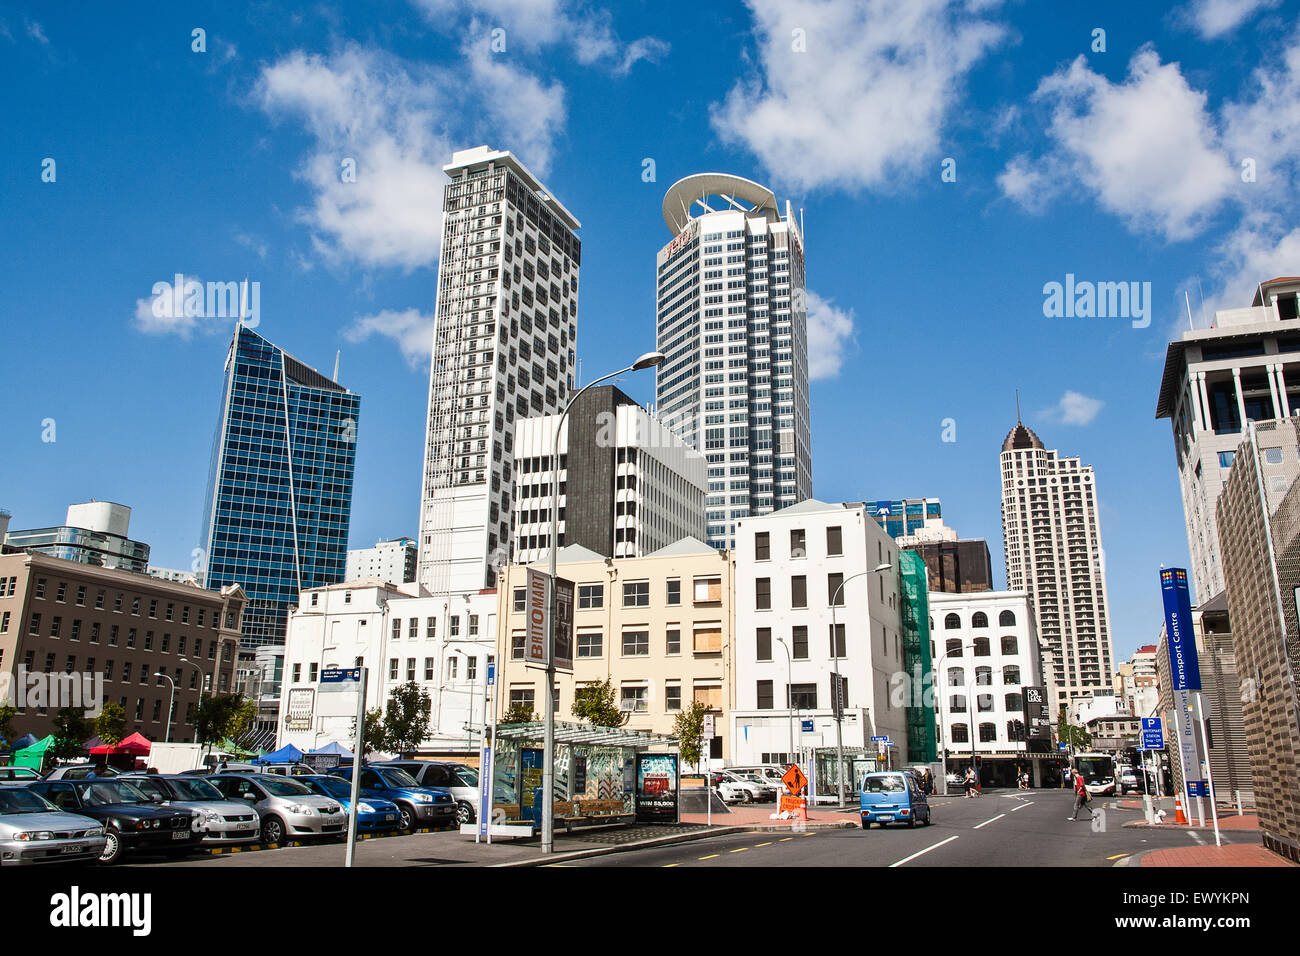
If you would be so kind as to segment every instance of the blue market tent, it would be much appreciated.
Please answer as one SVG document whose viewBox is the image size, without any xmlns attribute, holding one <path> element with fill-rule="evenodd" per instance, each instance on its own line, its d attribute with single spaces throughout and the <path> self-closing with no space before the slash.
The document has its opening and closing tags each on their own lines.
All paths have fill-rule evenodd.
<svg viewBox="0 0 1300 956">
<path fill-rule="evenodd" d="M 37 743 L 39 739 L 32 734 L 28 733 L 13 742 L 12 747 L 15 751 L 25 749 Z"/>
<path fill-rule="evenodd" d="M 257 758 L 256 762 L 268 764 L 284 764 L 300 762 L 303 756 L 303 752 L 291 744 Z"/>
<path fill-rule="evenodd" d="M 311 755 L 336 755 L 343 760 L 349 760 L 353 759 L 353 753 L 349 751 L 338 742 L 332 742 L 322 747 L 308 752 Z"/>
</svg>

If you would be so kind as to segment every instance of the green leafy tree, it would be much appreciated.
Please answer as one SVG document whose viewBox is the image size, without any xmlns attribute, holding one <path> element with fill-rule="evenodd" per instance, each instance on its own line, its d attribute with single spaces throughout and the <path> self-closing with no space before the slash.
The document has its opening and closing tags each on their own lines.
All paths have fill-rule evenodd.
<svg viewBox="0 0 1300 956">
<path fill-rule="evenodd" d="M 1065 743 L 1072 752 L 1089 750 L 1092 745 L 1092 736 L 1084 727 L 1070 724 L 1068 720 L 1066 708 L 1061 707 L 1058 718 L 1058 738 L 1060 743 Z"/>
<path fill-rule="evenodd" d="M 703 755 L 701 743 L 705 715 L 709 710 L 703 702 L 696 700 L 689 707 L 678 714 L 674 721 L 673 734 L 679 741 L 679 752 L 683 763 L 698 767 Z"/>
<path fill-rule="evenodd" d="M 414 681 L 409 681 L 393 689 L 387 703 L 383 723 L 385 734 L 385 749 L 403 755 L 415 752 L 428 734 L 432 702 L 429 694 Z"/>
<path fill-rule="evenodd" d="M 594 682 L 578 689 L 575 693 L 572 713 L 581 721 L 600 727 L 619 727 L 626 724 L 631 715 L 619 709 L 611 678 Z"/>
<path fill-rule="evenodd" d="M 236 739 L 244 733 L 256 711 L 256 705 L 237 694 L 212 695 L 201 702 L 195 712 L 196 739 L 200 743 L 210 745 L 218 743 L 227 738 Z"/>
<path fill-rule="evenodd" d="M 83 755 L 83 741 L 92 735 L 93 723 L 85 718 L 83 708 L 75 706 L 65 706 L 57 711 L 54 720 L 54 741 L 47 754 L 58 761 Z"/>
<path fill-rule="evenodd" d="M 517 702 L 511 704 L 502 716 L 500 721 L 502 725 L 533 722 L 537 719 L 531 705 L 523 702 Z"/>
<path fill-rule="evenodd" d="M 18 736 L 12 724 L 13 719 L 17 712 L 16 708 L 6 705 L 0 705 L 0 741 L 8 748 Z"/>
<path fill-rule="evenodd" d="M 126 735 L 126 719 L 125 712 L 122 706 L 111 702 L 106 702 L 98 718 L 94 721 L 94 733 L 99 736 L 102 742 L 110 746 L 120 743 Z"/>
<path fill-rule="evenodd" d="M 386 734 L 383 722 L 383 712 L 378 708 L 366 710 L 364 717 L 363 738 L 363 757 L 375 751 L 382 750 L 386 744 Z"/>
</svg>

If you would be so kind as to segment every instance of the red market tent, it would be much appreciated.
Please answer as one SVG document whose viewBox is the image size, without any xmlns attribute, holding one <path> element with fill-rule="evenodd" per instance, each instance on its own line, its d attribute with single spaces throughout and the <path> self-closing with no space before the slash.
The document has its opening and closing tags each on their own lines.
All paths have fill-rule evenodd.
<svg viewBox="0 0 1300 956">
<path fill-rule="evenodd" d="M 105 755 L 110 754 L 119 755 L 146 756 L 150 753 L 152 744 L 149 740 L 137 732 L 131 735 L 112 747 L 102 745 L 90 749 L 90 755 Z"/>
</svg>

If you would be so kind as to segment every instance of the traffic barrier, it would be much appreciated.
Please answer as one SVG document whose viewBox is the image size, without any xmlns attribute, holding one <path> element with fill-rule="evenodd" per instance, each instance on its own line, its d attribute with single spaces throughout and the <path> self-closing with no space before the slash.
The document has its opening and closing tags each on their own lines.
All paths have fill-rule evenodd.
<svg viewBox="0 0 1300 956">
<path fill-rule="evenodd" d="M 1183 807 L 1181 799 L 1181 794 L 1175 794 L 1175 807 L 1176 813 L 1174 821 L 1176 825 L 1188 825 L 1188 820 L 1184 813 Z"/>
</svg>

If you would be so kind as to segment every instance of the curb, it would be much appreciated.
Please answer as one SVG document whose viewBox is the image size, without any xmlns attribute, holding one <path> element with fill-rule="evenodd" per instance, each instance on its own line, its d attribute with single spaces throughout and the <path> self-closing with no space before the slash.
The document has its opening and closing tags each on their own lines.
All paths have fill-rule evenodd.
<svg viewBox="0 0 1300 956">
<path fill-rule="evenodd" d="M 1141 860 L 1148 854 L 1155 851 L 1154 849 L 1136 852 L 1119 860 L 1115 861 L 1112 865 L 1114 867 L 1141 867 Z"/>
<path fill-rule="evenodd" d="M 338 835 L 332 833 L 329 837 L 309 840 L 295 840 L 280 844 L 253 843 L 230 846 L 219 846 L 199 847 L 194 850 L 196 855 L 219 856 L 296 847 L 320 846 L 332 841 L 336 843 L 346 842 L 346 833 L 341 840 Z M 408 833 L 401 831 L 395 831 L 379 833 L 358 833 L 357 842 L 369 840 L 441 832 L 450 832 L 453 828 L 419 828 Z"/>
<path fill-rule="evenodd" d="M 570 860 L 576 860 L 613 854 L 623 852 L 696 841 L 702 839 L 746 831 L 753 828 L 742 826 L 717 827 L 696 833 L 680 834 L 626 844 L 603 847 L 598 847 L 532 859 L 494 864 L 491 868 L 512 868 L 545 866 Z"/>
<path fill-rule="evenodd" d="M 1184 831 L 1188 830 L 1213 833 L 1215 828 L 1211 825 L 1175 824 L 1149 824 L 1144 821 L 1135 821 L 1122 825 L 1126 829 L 1137 829 L 1167 831 Z M 1260 833 L 1260 827 L 1221 827 L 1220 832 Z"/>
</svg>

